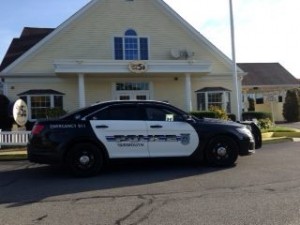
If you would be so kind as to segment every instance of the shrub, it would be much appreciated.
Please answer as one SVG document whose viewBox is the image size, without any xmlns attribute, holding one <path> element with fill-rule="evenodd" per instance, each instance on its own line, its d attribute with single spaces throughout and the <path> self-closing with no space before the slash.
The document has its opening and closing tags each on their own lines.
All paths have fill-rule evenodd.
<svg viewBox="0 0 300 225">
<path fill-rule="evenodd" d="M 255 111 L 255 102 L 253 98 L 248 98 L 249 105 L 248 110 L 249 111 Z"/>
<path fill-rule="evenodd" d="M 260 129 L 270 129 L 273 125 L 272 121 L 268 118 L 264 119 L 259 119 L 258 121 L 258 125 Z"/>
<path fill-rule="evenodd" d="M 242 118 L 244 121 L 256 119 L 257 120 L 265 119 L 269 119 L 272 120 L 272 117 L 271 113 L 267 112 L 243 112 L 242 114 Z"/>
<path fill-rule="evenodd" d="M 208 111 L 192 111 L 194 112 L 190 112 L 190 114 L 196 117 L 201 119 L 202 118 L 216 118 L 216 116 L 214 112 Z"/>
<path fill-rule="evenodd" d="M 58 108 L 49 108 L 51 109 L 47 109 L 46 114 L 47 118 L 57 118 L 66 114 L 66 111 L 62 110 L 64 109 Z"/>
<path fill-rule="evenodd" d="M 222 109 L 216 106 L 210 106 L 209 109 L 209 111 L 211 111 L 215 113 L 217 119 L 218 118 L 224 120 L 228 120 L 228 117 L 226 112 Z"/>
<path fill-rule="evenodd" d="M 297 89 L 288 90 L 286 94 L 285 102 L 283 106 L 283 116 L 287 122 L 295 122 L 300 121 L 300 90 L 299 88 Z"/>
<path fill-rule="evenodd" d="M 236 115 L 234 114 L 229 114 L 227 115 L 229 120 L 234 121 L 236 121 Z"/>
<path fill-rule="evenodd" d="M 230 119 L 229 118 L 229 117 L 226 112 L 218 107 L 214 106 L 212 106 L 208 109 L 211 111 L 196 111 L 190 112 L 190 114 L 198 118 L 216 118 L 226 120 Z M 231 118 L 231 120 L 235 121 L 236 118 L 234 114 L 231 114 L 230 120 Z"/>
</svg>

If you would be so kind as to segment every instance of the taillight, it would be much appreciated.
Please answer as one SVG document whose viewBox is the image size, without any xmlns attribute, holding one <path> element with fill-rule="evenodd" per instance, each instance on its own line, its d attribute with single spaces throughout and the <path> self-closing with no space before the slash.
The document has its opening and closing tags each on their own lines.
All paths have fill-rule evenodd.
<svg viewBox="0 0 300 225">
<path fill-rule="evenodd" d="M 34 135 L 37 135 L 43 130 L 45 126 L 40 124 L 35 124 L 31 132 L 33 136 Z"/>
</svg>

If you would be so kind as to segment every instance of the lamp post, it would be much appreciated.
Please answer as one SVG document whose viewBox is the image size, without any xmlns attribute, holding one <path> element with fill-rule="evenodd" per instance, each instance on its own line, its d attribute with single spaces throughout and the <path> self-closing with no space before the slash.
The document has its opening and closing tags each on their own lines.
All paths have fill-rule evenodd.
<svg viewBox="0 0 300 225">
<path fill-rule="evenodd" d="M 234 90 L 235 94 L 236 108 L 236 113 L 237 113 L 236 117 L 237 121 L 240 121 L 241 119 L 240 100 L 240 92 L 238 82 L 238 78 L 236 61 L 235 50 L 235 37 L 234 26 L 233 11 L 232 0 L 229 0 L 230 14 L 231 39 L 232 55 L 232 66 Z"/>
</svg>

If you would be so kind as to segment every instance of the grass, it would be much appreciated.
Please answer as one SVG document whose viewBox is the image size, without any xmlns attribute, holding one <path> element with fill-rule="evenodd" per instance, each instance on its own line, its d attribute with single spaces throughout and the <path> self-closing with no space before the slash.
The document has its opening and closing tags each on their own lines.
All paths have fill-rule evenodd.
<svg viewBox="0 0 300 225">
<path fill-rule="evenodd" d="M 23 146 L 2 146 L 0 150 L 0 152 L 11 151 L 26 151 L 27 148 Z"/>
<path fill-rule="evenodd" d="M 0 161 L 13 160 L 22 160 L 27 159 L 27 156 L 26 147 L 9 147 L 5 146 L 0 149 Z"/>
<path fill-rule="evenodd" d="M 260 131 L 263 133 L 270 132 L 300 132 L 300 129 L 293 128 L 281 126 L 274 126 L 268 129 L 264 129 Z"/>
</svg>

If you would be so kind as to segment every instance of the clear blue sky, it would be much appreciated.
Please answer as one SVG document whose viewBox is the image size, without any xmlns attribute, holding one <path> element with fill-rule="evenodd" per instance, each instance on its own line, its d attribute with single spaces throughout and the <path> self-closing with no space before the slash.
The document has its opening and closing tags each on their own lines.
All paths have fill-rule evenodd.
<svg viewBox="0 0 300 225">
<path fill-rule="evenodd" d="M 232 0 L 234 7 L 236 51 L 237 62 L 279 62 L 296 77 L 300 78 L 300 65 L 299 61 L 300 47 L 300 5 L 297 0 Z M 50 27 L 55 28 L 84 5 L 90 0 L 51 0 L 47 1 L 37 0 L 4 0 L 1 2 L 0 15 L 0 59 L 1 61 L 11 41 L 14 37 L 18 37 L 25 26 L 32 27 Z M 229 0 L 165 0 L 165 1 L 215 45 L 228 56 L 231 57 L 229 14 Z"/>
</svg>

